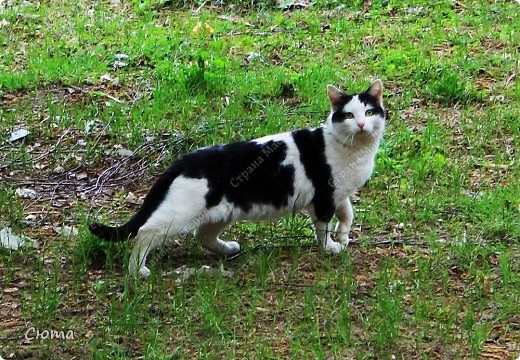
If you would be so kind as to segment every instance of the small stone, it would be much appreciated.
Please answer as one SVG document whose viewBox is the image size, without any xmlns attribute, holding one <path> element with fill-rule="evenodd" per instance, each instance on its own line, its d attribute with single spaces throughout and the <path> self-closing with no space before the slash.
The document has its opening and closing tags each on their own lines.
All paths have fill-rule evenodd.
<svg viewBox="0 0 520 360">
<path fill-rule="evenodd" d="M 73 236 L 77 236 L 78 234 L 78 229 L 74 227 L 65 225 L 63 226 L 54 226 L 53 229 L 55 232 L 61 235 L 63 235 L 67 237 Z"/>
<path fill-rule="evenodd" d="M 11 133 L 11 135 L 8 141 L 12 142 L 23 138 L 29 135 L 30 133 L 28 130 L 24 129 L 20 129 Z"/>
<path fill-rule="evenodd" d="M 28 215 L 23 219 L 27 222 L 32 222 L 36 220 L 37 218 L 37 216 L 33 214 L 30 214 Z"/>
<path fill-rule="evenodd" d="M 129 58 L 130 57 L 126 54 L 120 53 L 118 53 L 114 55 L 115 59 L 121 61 L 121 60 L 125 60 Z"/>
<path fill-rule="evenodd" d="M 64 172 L 64 168 L 61 166 L 59 165 L 55 167 L 53 171 L 53 172 L 57 174 L 62 173 Z"/>
<path fill-rule="evenodd" d="M 25 188 L 18 188 L 15 192 L 15 194 L 22 198 L 27 199 L 34 199 L 38 196 L 37 195 L 36 191 L 31 189 Z"/>
<path fill-rule="evenodd" d="M 133 151 L 124 148 L 120 148 L 116 150 L 116 153 L 120 156 L 125 157 L 129 157 L 133 155 Z"/>
<path fill-rule="evenodd" d="M 112 82 L 113 80 L 113 78 L 107 73 L 108 74 L 103 74 L 100 78 L 101 81 L 108 82 Z"/>
<path fill-rule="evenodd" d="M 12 233 L 12 229 L 8 227 L 0 230 L 0 246 L 9 249 L 13 250 L 17 250 L 22 247 L 26 245 L 32 245 L 32 240 L 24 236 L 18 236 Z"/>
<path fill-rule="evenodd" d="M 112 64 L 114 68 L 120 68 L 128 66 L 128 63 L 126 63 L 122 61 L 117 60 Z"/>
</svg>

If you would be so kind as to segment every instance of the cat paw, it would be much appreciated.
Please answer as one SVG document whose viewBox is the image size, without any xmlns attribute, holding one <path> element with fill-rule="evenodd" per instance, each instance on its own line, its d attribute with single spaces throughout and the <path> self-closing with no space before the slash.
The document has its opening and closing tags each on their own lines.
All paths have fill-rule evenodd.
<svg viewBox="0 0 520 360">
<path fill-rule="evenodd" d="M 331 241 L 329 241 L 325 247 L 324 249 L 326 253 L 337 254 L 344 250 L 346 247 L 346 245 L 337 242 Z"/>
<path fill-rule="evenodd" d="M 144 279 L 148 278 L 150 274 L 150 270 L 145 266 L 143 265 L 139 267 L 139 266 L 136 262 L 131 260 L 129 264 L 128 271 L 129 269 L 129 275 L 135 278 L 139 278 Z"/>
<path fill-rule="evenodd" d="M 343 245 L 347 246 L 349 244 L 350 240 L 348 236 L 349 235 L 340 234 L 338 237 L 338 242 Z"/>
<path fill-rule="evenodd" d="M 146 266 L 142 266 L 139 270 L 139 276 L 141 279 L 145 279 L 149 277 L 150 273 L 150 271 Z"/>
<path fill-rule="evenodd" d="M 240 244 L 237 242 L 233 241 L 229 241 L 222 244 L 222 253 L 227 256 L 231 256 L 236 254 L 240 252 Z"/>
<path fill-rule="evenodd" d="M 226 256 L 231 256 L 236 254 L 240 252 L 240 245 L 238 242 L 232 241 L 223 241 L 219 239 L 217 239 L 217 241 L 213 243 L 208 244 L 208 243 L 204 244 L 205 248 L 213 252 L 214 253 Z"/>
</svg>

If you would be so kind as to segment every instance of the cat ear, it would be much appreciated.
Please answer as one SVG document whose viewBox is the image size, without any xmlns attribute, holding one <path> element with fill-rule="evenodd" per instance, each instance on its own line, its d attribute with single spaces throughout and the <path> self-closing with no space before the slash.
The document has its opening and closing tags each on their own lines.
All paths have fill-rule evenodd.
<svg viewBox="0 0 520 360">
<path fill-rule="evenodd" d="M 368 91 L 364 92 L 375 97 L 377 101 L 380 106 L 383 106 L 383 100 L 382 95 L 383 85 L 381 79 L 376 79 L 378 80 L 373 81 L 371 85 L 367 90 Z"/>
<path fill-rule="evenodd" d="M 344 106 L 344 98 L 345 94 L 340 90 L 334 86 L 329 84 L 327 87 L 327 90 L 329 101 L 333 110 L 339 110 L 339 109 L 343 104 Z"/>
</svg>

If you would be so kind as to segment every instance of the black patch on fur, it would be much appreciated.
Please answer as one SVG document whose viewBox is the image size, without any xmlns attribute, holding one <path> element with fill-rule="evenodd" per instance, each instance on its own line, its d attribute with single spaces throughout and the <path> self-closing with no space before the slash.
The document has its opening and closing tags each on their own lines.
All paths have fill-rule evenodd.
<svg viewBox="0 0 520 360">
<path fill-rule="evenodd" d="M 204 178 L 208 179 L 209 192 L 205 195 L 207 208 L 217 205 L 225 198 L 234 205 L 247 212 L 251 209 L 254 204 L 262 204 L 271 205 L 277 208 L 287 206 L 289 198 L 294 192 L 294 169 L 292 165 L 282 165 L 287 153 L 287 145 L 282 141 L 271 141 L 261 144 L 251 141 L 244 141 L 202 149 L 186 155 L 176 162 L 178 166 L 182 168 L 182 175 L 194 178 Z"/>
<path fill-rule="evenodd" d="M 379 115 L 383 118 L 385 118 L 385 114 L 384 110 L 380 105 L 377 98 L 374 96 L 370 94 L 366 93 L 360 93 L 362 94 L 358 94 L 358 97 L 361 102 L 366 106 L 370 105 L 371 107 L 372 105 L 372 110 L 375 114 Z"/>
<path fill-rule="evenodd" d="M 127 239 L 136 235 L 139 230 L 163 201 L 173 181 L 180 175 L 199 179 L 204 178 L 208 180 L 209 192 L 205 195 L 207 208 L 217 205 L 225 198 L 235 206 L 247 212 L 251 209 L 254 204 L 262 204 L 271 205 L 277 208 L 288 205 L 289 198 L 294 192 L 294 167 L 290 165 L 282 165 L 287 153 L 287 145 L 282 141 L 271 141 L 261 144 L 251 141 L 246 141 L 206 148 L 187 154 L 173 162 L 166 172 L 160 176 L 147 195 L 141 207 L 126 224 L 119 227 L 112 227 L 95 223 L 89 226 L 90 231 L 95 235 L 106 240 L 114 241 Z"/>
<path fill-rule="evenodd" d="M 359 99 L 365 106 L 370 105 L 374 114 L 380 115 L 383 118 L 385 118 L 385 111 L 380 105 L 376 97 L 372 95 L 365 92 L 358 94 Z M 332 122 L 341 122 L 345 120 L 345 114 L 342 110 L 345 105 L 352 100 L 353 96 L 349 95 L 343 95 L 340 102 L 338 103 L 336 107 L 339 110 L 334 110 L 332 117 Z"/>
<path fill-rule="evenodd" d="M 291 133 L 300 153 L 300 160 L 304 167 L 306 175 L 311 181 L 315 189 L 315 193 L 311 202 L 314 206 L 315 214 L 319 221 L 330 222 L 335 212 L 335 206 L 333 198 L 333 193 L 335 188 L 330 165 L 326 162 L 325 147 L 325 142 L 322 127 L 314 130 L 298 130 Z"/>
<path fill-rule="evenodd" d="M 345 114 L 342 110 L 345 105 L 352 100 L 353 96 L 344 94 L 341 97 L 340 101 L 334 106 L 334 111 L 332 115 L 332 122 L 341 122 L 345 120 Z"/>
<path fill-rule="evenodd" d="M 283 141 L 270 141 L 261 145 L 251 141 L 246 141 L 214 146 L 198 150 L 187 154 L 176 160 L 151 189 L 142 206 L 150 204 L 150 209 L 142 213 L 147 219 L 160 204 L 163 200 L 171 184 L 177 176 L 181 175 L 192 178 L 208 180 L 209 191 L 205 196 L 207 209 L 217 205 L 225 198 L 235 206 L 247 212 L 251 209 L 254 204 L 266 204 L 279 208 L 288 204 L 289 197 L 294 194 L 294 169 L 292 165 L 281 165 L 286 156 L 287 146 Z"/>
</svg>

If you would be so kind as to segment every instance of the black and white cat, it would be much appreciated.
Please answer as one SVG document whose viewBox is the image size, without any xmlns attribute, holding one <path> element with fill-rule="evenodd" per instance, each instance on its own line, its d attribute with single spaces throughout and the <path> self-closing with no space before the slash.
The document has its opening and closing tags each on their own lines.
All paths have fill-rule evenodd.
<svg viewBox="0 0 520 360">
<path fill-rule="evenodd" d="M 376 79 L 364 93 L 347 95 L 330 84 L 327 89 L 332 110 L 324 126 L 314 129 L 304 129 L 267 136 L 254 140 L 207 147 L 185 155 L 173 162 L 152 187 L 138 212 L 124 225 L 113 227 L 95 223 L 89 226 L 90 231 L 100 238 L 111 241 L 121 241 L 133 237 L 137 238 L 129 262 L 129 270 L 131 274 L 147 277 L 150 271 L 145 265 L 149 252 L 173 238 L 195 231 L 203 246 L 214 252 L 225 255 L 237 254 L 240 250 L 240 244 L 234 241 L 222 241 L 217 237 L 229 223 L 244 219 L 258 220 L 275 218 L 306 209 L 313 220 L 317 239 L 324 252 L 338 253 L 346 247 L 349 241 L 349 233 L 353 219 L 353 211 L 349 197 L 368 180 L 373 170 L 375 157 L 385 126 L 385 115 L 382 96 L 382 82 Z M 337 242 L 331 238 L 333 215 L 337 217 Z"/>
</svg>

